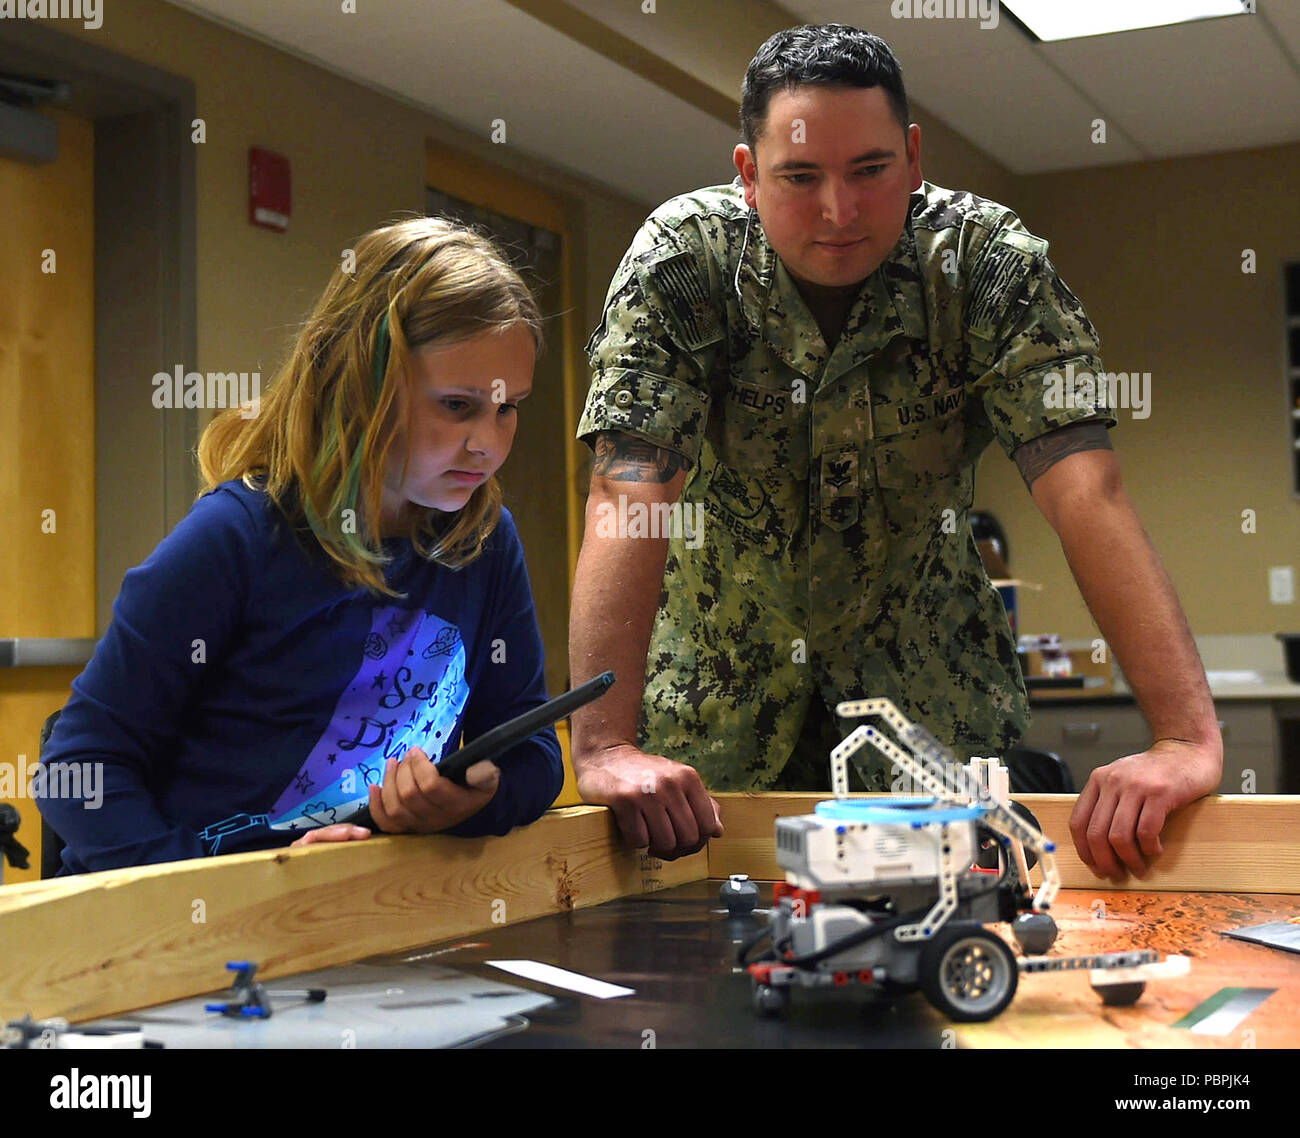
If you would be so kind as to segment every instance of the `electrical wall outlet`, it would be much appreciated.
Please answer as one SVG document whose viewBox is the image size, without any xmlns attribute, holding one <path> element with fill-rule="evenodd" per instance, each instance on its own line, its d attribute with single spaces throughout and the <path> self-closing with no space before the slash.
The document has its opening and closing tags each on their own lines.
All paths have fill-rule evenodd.
<svg viewBox="0 0 1300 1138">
<path fill-rule="evenodd" d="M 1281 566 L 1269 568 L 1269 590 L 1271 603 L 1280 605 L 1293 604 L 1295 600 L 1294 579 L 1293 567 L 1289 566 Z"/>
</svg>

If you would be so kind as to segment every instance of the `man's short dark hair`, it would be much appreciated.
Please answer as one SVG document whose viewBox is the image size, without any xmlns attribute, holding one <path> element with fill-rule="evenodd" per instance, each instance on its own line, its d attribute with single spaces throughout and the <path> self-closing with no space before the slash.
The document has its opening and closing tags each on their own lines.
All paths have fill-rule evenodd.
<svg viewBox="0 0 1300 1138">
<path fill-rule="evenodd" d="M 768 107 L 774 92 L 810 85 L 869 88 L 879 86 L 885 90 L 893 114 L 906 136 L 911 121 L 901 66 L 886 41 L 853 26 L 833 24 L 795 26 L 772 35 L 759 49 L 747 68 L 742 88 L 740 122 L 743 139 L 752 151 L 765 130 Z"/>
</svg>

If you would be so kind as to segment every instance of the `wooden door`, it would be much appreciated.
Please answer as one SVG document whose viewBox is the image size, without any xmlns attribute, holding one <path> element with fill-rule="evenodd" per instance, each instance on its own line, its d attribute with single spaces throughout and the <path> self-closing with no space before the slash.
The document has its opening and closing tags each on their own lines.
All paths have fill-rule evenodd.
<svg viewBox="0 0 1300 1138">
<path fill-rule="evenodd" d="M 94 229 L 92 122 L 58 111 L 59 149 L 56 162 L 38 167 L 0 158 L 0 436 L 0 638 L 92 638 L 96 635 L 95 580 Z M 5 884 L 39 877 L 40 823 L 35 804 L 28 796 L 26 774 L 38 760 L 40 728 L 46 716 L 64 705 L 79 667 L 18 667 L 0 667 L 0 799 L 16 807 L 23 819 L 17 837 L 32 854 L 29 870 L 2 869 Z"/>
</svg>

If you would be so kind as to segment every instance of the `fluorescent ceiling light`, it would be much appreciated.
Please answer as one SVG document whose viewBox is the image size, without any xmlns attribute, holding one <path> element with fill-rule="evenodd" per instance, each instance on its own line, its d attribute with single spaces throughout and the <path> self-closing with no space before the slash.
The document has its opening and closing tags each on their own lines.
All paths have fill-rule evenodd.
<svg viewBox="0 0 1300 1138">
<path fill-rule="evenodd" d="M 1055 41 L 1180 23 L 1245 13 L 1249 0 L 1137 0 L 1001 0 L 1001 6 L 1010 11 L 1042 41 Z"/>
</svg>

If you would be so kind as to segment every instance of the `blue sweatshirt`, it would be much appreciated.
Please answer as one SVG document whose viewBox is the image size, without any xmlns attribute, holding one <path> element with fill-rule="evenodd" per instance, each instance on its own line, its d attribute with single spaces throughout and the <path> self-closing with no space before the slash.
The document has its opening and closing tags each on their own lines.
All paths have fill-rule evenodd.
<svg viewBox="0 0 1300 1138">
<path fill-rule="evenodd" d="M 388 586 L 408 595 L 401 601 L 342 585 L 314 538 L 302 545 L 270 498 L 236 479 L 203 496 L 142 565 L 126 573 L 110 626 L 79 678 L 41 757 L 47 783 L 41 810 L 66 844 L 61 873 L 76 873 L 287 845 L 307 830 L 343 819 L 382 778 L 385 760 L 418 745 L 434 762 L 456 746 L 546 701 L 542 648 L 523 552 L 511 514 L 506 509 L 479 557 L 457 571 L 422 560 L 407 538 L 384 542 L 394 560 L 385 573 Z M 561 789 L 563 777 L 559 740 L 549 727 L 495 759 L 501 771 L 497 792 L 484 809 L 448 832 L 465 836 L 504 833 L 545 813 Z M 79 764 L 80 784 L 58 769 L 52 763 Z"/>
</svg>

